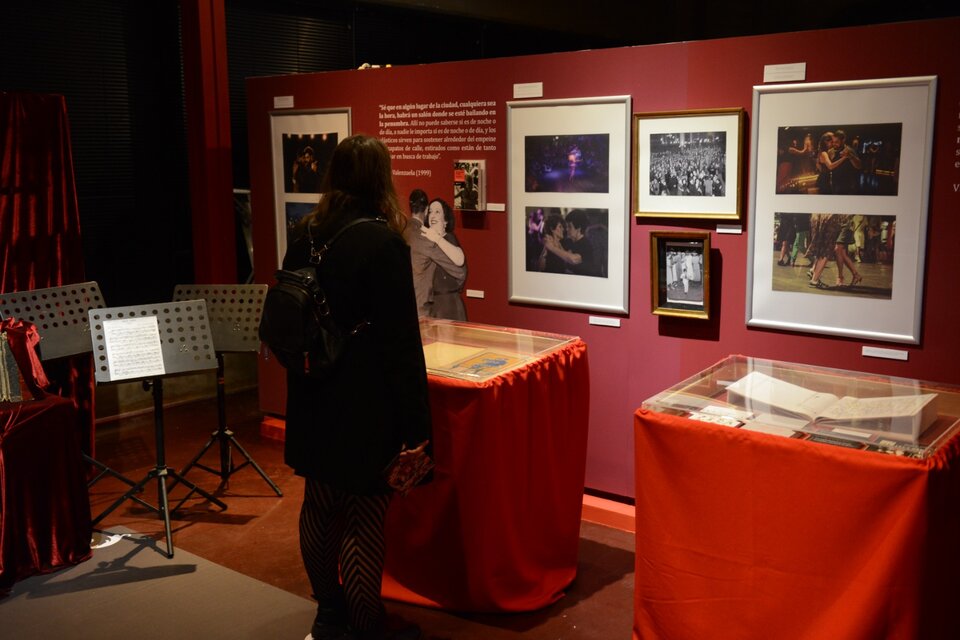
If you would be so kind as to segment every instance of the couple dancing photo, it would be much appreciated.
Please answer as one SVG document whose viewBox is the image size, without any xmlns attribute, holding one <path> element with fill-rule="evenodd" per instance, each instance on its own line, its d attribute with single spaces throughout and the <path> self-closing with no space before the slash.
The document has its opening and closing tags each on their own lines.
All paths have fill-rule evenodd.
<svg viewBox="0 0 960 640">
<path fill-rule="evenodd" d="M 421 189 L 414 189 L 409 195 L 410 218 L 404 231 L 404 236 L 410 247 L 414 284 L 419 315 L 429 317 L 463 321 L 467 319 L 465 306 L 461 295 L 467 275 L 467 268 L 465 255 L 454 232 L 455 217 L 451 206 L 442 198 L 428 199 L 426 192 Z"/>
</svg>

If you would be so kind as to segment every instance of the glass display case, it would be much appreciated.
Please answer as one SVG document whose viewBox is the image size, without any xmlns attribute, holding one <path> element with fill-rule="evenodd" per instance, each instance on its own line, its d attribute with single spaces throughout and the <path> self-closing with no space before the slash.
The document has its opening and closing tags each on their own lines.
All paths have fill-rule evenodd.
<svg viewBox="0 0 960 640">
<path fill-rule="evenodd" d="M 535 331 L 429 318 L 420 318 L 420 328 L 427 369 L 430 374 L 478 382 L 482 382 L 524 365 L 574 341 L 576 337 Z"/>
<path fill-rule="evenodd" d="M 734 355 L 644 401 L 643 408 L 711 423 L 846 447 L 918 458 L 930 456 L 960 428 L 960 387 L 908 379 Z"/>
</svg>

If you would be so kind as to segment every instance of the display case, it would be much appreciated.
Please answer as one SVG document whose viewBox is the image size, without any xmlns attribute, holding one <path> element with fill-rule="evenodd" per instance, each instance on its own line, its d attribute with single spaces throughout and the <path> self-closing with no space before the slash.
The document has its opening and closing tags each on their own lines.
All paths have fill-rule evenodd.
<svg viewBox="0 0 960 640">
<path fill-rule="evenodd" d="M 482 382 L 529 363 L 576 340 L 576 337 L 527 330 L 429 318 L 420 318 L 420 328 L 427 369 L 430 374 L 478 382 Z"/>
<path fill-rule="evenodd" d="M 925 459 L 960 429 L 960 387 L 901 378 L 733 355 L 643 402 L 643 408 L 715 424 L 852 448 Z"/>
</svg>

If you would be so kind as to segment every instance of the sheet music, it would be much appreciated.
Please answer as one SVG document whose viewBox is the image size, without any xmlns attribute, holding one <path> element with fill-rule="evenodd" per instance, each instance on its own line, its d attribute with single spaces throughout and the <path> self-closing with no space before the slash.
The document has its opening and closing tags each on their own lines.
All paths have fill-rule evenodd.
<svg viewBox="0 0 960 640">
<path fill-rule="evenodd" d="M 158 320 L 156 316 L 103 320 L 103 329 L 111 380 L 117 380 L 157 376 L 165 374 L 159 331 Z"/>
</svg>

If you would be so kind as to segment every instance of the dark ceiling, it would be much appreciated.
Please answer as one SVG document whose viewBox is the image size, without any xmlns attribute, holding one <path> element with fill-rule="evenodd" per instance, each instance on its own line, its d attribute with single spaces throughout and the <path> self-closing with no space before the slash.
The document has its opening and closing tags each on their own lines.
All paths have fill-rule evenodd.
<svg viewBox="0 0 960 640">
<path fill-rule="evenodd" d="M 636 0 L 579 0 L 575 2 L 552 0 L 370 0 L 358 4 L 385 5 L 554 31 L 619 46 L 750 35 L 933 18 L 960 14 L 960 2 L 944 0 L 920 0 L 891 2 L 884 0 L 832 0 L 822 3 L 787 2 L 772 0 L 741 0 L 734 2 L 696 2 L 692 0 L 661 0 L 655 3 Z"/>
</svg>

